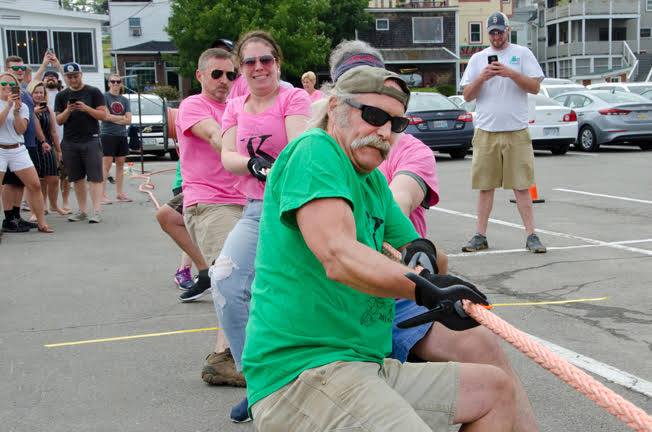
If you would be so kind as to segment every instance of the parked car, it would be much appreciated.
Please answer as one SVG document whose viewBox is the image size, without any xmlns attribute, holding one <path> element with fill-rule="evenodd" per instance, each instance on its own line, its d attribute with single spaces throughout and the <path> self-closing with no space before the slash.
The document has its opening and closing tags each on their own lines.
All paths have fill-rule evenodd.
<svg viewBox="0 0 652 432">
<path fill-rule="evenodd" d="M 601 144 L 628 144 L 637 145 L 643 149 L 652 148 L 652 101 L 637 94 L 619 91 L 595 90 L 570 92 L 558 96 L 554 99 L 577 112 L 579 124 L 579 131 L 576 146 L 580 151 L 597 151 Z"/>
<path fill-rule="evenodd" d="M 460 108 L 447 98 L 439 93 L 419 92 L 412 92 L 406 112 L 406 116 L 410 118 L 410 123 L 406 131 L 422 141 L 432 149 L 444 153 L 448 153 L 453 159 L 464 158 L 471 145 L 474 130 L 473 125 L 473 119 L 470 113 Z"/>
<path fill-rule="evenodd" d="M 648 99 L 652 100 L 652 89 L 646 91 L 641 94 L 642 96 L 647 98 Z"/>
<path fill-rule="evenodd" d="M 556 85 L 571 84 L 575 84 L 574 80 L 559 78 L 545 78 L 541 81 L 541 85 Z"/>
<path fill-rule="evenodd" d="M 137 94 L 127 94 L 131 106 L 132 116 L 132 125 L 138 127 L 142 124 L 142 143 L 144 153 L 163 156 L 168 152 L 172 160 L 178 160 L 178 155 L 174 139 L 168 137 L 167 116 L 167 105 L 165 101 L 157 95 L 151 94 L 140 94 L 140 108 L 142 108 L 142 116 L 139 115 L 139 103 Z"/>
<path fill-rule="evenodd" d="M 535 111 L 534 118 L 530 120 L 528 126 L 534 149 L 550 150 L 554 155 L 561 155 L 566 153 L 571 145 L 575 143 L 578 132 L 578 125 L 577 116 L 575 112 L 556 101 L 545 96 L 528 94 L 529 103 L 535 102 Z"/>
<path fill-rule="evenodd" d="M 567 152 L 571 144 L 575 143 L 578 131 L 578 126 L 576 114 L 556 101 L 541 95 L 528 94 L 528 104 L 531 108 L 530 119 L 528 127 L 534 149 L 549 150 L 554 154 L 561 155 Z M 475 101 L 465 102 L 462 96 L 456 95 L 448 97 L 461 108 L 467 110 L 475 119 Z"/>
<path fill-rule="evenodd" d="M 610 83 L 599 83 L 588 85 L 587 88 L 593 90 L 610 90 L 628 92 L 640 94 L 652 89 L 652 82 L 614 82 Z"/>
<path fill-rule="evenodd" d="M 547 97 L 552 98 L 562 93 L 570 91 L 583 90 L 587 88 L 579 84 L 570 83 L 560 84 L 547 84 L 541 83 L 539 94 Z"/>
</svg>

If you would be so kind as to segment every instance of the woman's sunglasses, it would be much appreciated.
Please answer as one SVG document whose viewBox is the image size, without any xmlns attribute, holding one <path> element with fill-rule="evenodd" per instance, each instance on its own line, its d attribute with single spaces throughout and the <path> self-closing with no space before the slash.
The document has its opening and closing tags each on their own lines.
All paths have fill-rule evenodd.
<svg viewBox="0 0 652 432">
<path fill-rule="evenodd" d="M 23 65 L 17 66 L 19 65 L 10 66 L 13 71 L 18 71 L 20 70 L 25 71 L 27 68 L 27 66 Z"/>
<path fill-rule="evenodd" d="M 8 85 L 11 87 L 15 87 L 17 84 L 14 82 L 10 82 L 2 81 L 1 83 L 0 81 L 0 86 L 5 87 Z"/>
<path fill-rule="evenodd" d="M 249 57 L 242 60 L 241 65 L 251 68 L 255 66 L 257 60 L 264 66 L 269 66 L 275 62 L 276 58 L 272 55 L 264 55 L 259 57 Z"/>
<path fill-rule="evenodd" d="M 389 121 L 391 121 L 391 131 L 395 133 L 402 133 L 408 126 L 410 121 L 407 117 L 392 116 L 383 110 L 379 108 L 367 105 L 364 105 L 350 99 L 345 99 L 345 103 L 352 107 L 356 108 L 360 110 L 362 119 L 371 125 L 377 127 L 381 127 Z"/>
<path fill-rule="evenodd" d="M 120 80 L 110 80 L 109 82 L 113 84 L 120 84 L 123 82 Z"/>
<path fill-rule="evenodd" d="M 212 78 L 216 80 L 221 78 L 223 74 L 226 74 L 226 78 L 230 81 L 234 81 L 237 77 L 237 73 L 233 71 L 225 71 L 218 69 L 214 69 L 216 70 L 212 70 L 211 75 Z"/>
</svg>

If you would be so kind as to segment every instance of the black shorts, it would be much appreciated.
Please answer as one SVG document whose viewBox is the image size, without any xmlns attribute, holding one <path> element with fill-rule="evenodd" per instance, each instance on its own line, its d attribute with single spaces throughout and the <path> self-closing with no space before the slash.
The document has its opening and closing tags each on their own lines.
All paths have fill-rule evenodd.
<svg viewBox="0 0 652 432">
<path fill-rule="evenodd" d="M 101 140 L 103 152 L 103 157 L 118 157 L 127 156 L 129 152 L 128 141 L 127 136 L 102 135 Z"/>
<path fill-rule="evenodd" d="M 2 182 L 3 185 L 11 185 L 21 187 L 25 186 L 24 185 L 24 184 L 16 174 L 12 171 L 8 169 L 7 169 Z"/>
<path fill-rule="evenodd" d="M 91 182 L 103 182 L 102 151 L 102 146 L 99 137 L 90 137 L 87 141 L 77 142 L 64 140 L 61 145 L 63 154 L 63 162 L 69 182 L 74 182 L 86 178 Z"/>
</svg>

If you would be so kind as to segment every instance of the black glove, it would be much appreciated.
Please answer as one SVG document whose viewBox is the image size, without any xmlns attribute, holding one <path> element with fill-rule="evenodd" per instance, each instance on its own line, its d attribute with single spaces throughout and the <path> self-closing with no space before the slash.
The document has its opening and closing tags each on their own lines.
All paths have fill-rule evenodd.
<svg viewBox="0 0 652 432">
<path fill-rule="evenodd" d="M 263 169 L 267 169 L 271 168 L 274 161 L 260 156 L 255 156 L 250 158 L 247 164 L 247 167 L 250 173 L 260 181 L 265 182 L 267 176 L 263 173 Z"/>
<path fill-rule="evenodd" d="M 414 268 L 418 265 L 429 271 L 431 274 L 438 274 L 438 268 L 436 262 L 437 253 L 435 245 L 430 240 L 423 238 L 419 238 L 408 244 L 402 252 L 402 262 L 410 268 Z"/>
<path fill-rule="evenodd" d="M 423 276 L 418 276 L 412 272 L 405 275 L 415 283 L 415 296 L 417 304 L 428 307 L 429 311 L 408 319 L 398 324 L 398 328 L 407 328 L 417 326 L 429 322 L 438 321 L 451 330 L 458 331 L 470 329 L 479 325 L 476 321 L 467 315 L 462 306 L 461 300 L 465 299 L 480 304 L 488 304 L 485 296 L 472 284 L 454 276 L 446 275 L 433 275 L 423 270 Z M 435 285 L 435 282 L 441 286 Z"/>
</svg>

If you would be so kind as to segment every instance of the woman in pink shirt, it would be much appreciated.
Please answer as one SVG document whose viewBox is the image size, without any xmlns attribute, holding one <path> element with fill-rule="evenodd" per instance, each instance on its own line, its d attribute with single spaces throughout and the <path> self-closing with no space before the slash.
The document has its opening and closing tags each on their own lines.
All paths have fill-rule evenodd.
<svg viewBox="0 0 652 432">
<path fill-rule="evenodd" d="M 323 93 L 315 88 L 317 80 L 315 73 L 311 71 L 303 73 L 301 80 L 304 89 L 308 94 L 310 98 L 311 102 L 315 102 L 323 97 Z"/>
<path fill-rule="evenodd" d="M 305 130 L 310 111 L 310 100 L 303 89 L 282 87 L 279 80 L 282 58 L 280 47 L 267 32 L 253 31 L 244 35 L 238 43 L 235 52 L 240 69 L 249 86 L 249 94 L 229 100 L 222 121 L 223 136 L 221 157 L 224 167 L 238 177 L 235 187 L 248 198 L 242 217 L 228 236 L 220 254 L 210 272 L 214 303 L 219 320 L 230 343 L 231 350 L 237 369 L 241 371 L 241 358 L 245 337 L 245 330 L 248 318 L 259 225 L 266 178 L 279 154 L 287 144 Z M 235 408 L 246 407 L 245 401 Z M 237 421 L 237 417 L 232 411 L 232 418 Z"/>
</svg>

